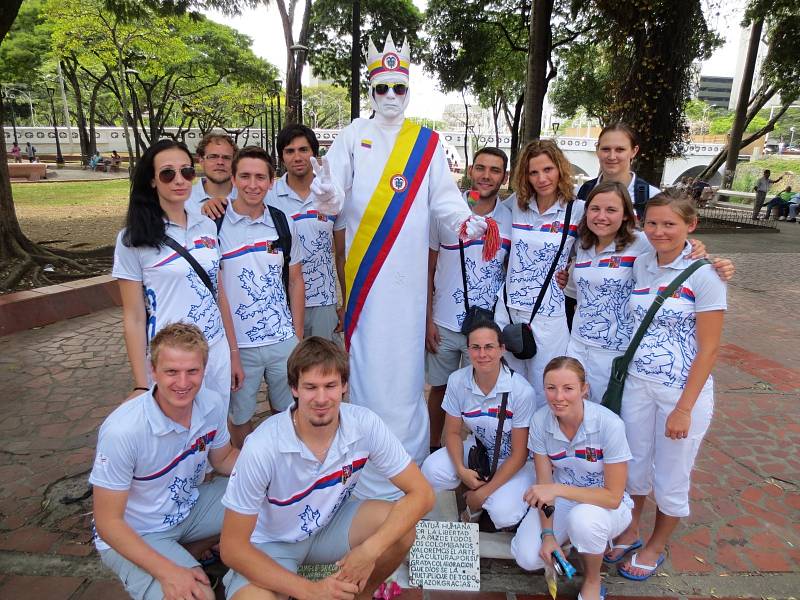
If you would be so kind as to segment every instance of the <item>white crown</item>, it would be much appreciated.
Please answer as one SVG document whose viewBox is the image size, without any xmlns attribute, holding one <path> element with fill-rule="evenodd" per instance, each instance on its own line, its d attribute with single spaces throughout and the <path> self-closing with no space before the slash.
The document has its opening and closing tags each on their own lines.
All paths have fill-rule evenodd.
<svg viewBox="0 0 800 600">
<path fill-rule="evenodd" d="M 370 80 L 380 75 L 387 74 L 395 77 L 398 75 L 407 79 L 409 74 L 410 56 L 410 48 L 406 37 L 401 48 L 398 52 L 390 33 L 385 42 L 382 52 L 379 52 L 370 38 L 368 44 L 368 71 Z"/>
</svg>

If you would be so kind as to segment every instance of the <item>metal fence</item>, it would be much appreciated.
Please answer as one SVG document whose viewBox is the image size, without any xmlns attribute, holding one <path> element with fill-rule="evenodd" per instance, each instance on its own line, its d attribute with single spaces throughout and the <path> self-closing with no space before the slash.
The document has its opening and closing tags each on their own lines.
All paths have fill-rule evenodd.
<svg viewBox="0 0 800 600">
<path fill-rule="evenodd" d="M 696 232 L 701 233 L 778 233 L 776 220 L 763 220 L 753 221 L 752 216 L 752 208 L 745 205 L 741 208 L 729 206 L 712 202 L 710 205 L 699 209 L 700 216 Z"/>
</svg>

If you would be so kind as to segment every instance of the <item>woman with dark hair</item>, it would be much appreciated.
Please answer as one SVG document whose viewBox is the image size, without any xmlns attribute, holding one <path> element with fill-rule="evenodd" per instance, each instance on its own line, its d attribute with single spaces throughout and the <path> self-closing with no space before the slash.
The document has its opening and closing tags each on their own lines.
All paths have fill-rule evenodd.
<svg viewBox="0 0 800 600">
<path fill-rule="evenodd" d="M 512 527 L 523 518 L 527 509 L 522 493 L 534 482 L 533 467 L 527 455 L 528 426 L 534 410 L 534 391 L 523 377 L 509 369 L 502 359 L 504 348 L 499 327 L 492 321 L 478 321 L 466 334 L 470 365 L 454 372 L 449 377 L 442 407 L 446 413 L 444 429 L 445 446 L 428 457 L 422 466 L 422 472 L 436 491 L 454 489 L 461 483 L 469 489 L 465 496 L 467 507 L 463 520 L 477 522 L 483 509 L 487 510 L 496 528 Z M 488 482 L 469 466 L 468 455 L 474 444 L 481 443 L 485 448 L 490 462 L 493 458 L 502 398 L 507 393 L 506 416 L 502 426 L 501 444 L 496 471 Z M 465 425 L 471 431 L 470 437 L 463 442 L 461 432 Z"/>
<path fill-rule="evenodd" d="M 501 327 L 509 323 L 529 322 L 534 305 L 559 248 L 564 230 L 568 203 L 573 202 L 566 241 L 558 262 L 557 271 L 565 268 L 577 234 L 577 226 L 584 213 L 583 201 L 575 200 L 571 164 L 552 140 L 533 140 L 525 146 L 519 157 L 513 178 L 516 194 L 505 201 L 512 211 L 511 247 L 504 291 L 500 291 L 494 318 Z M 537 392 L 537 402 L 544 403 L 542 376 L 544 367 L 552 358 L 565 354 L 569 340 L 564 303 L 564 295 L 554 277 L 550 282 L 531 325 L 538 352 L 532 359 L 521 360 L 508 353 L 506 358 L 511 366 L 528 380 Z M 507 305 L 503 300 L 505 294 Z"/>
<path fill-rule="evenodd" d="M 184 204 L 190 193 L 195 172 L 191 154 L 183 143 L 164 138 L 146 150 L 134 171 L 125 226 L 117 237 L 112 275 L 118 279 L 123 305 L 123 323 L 126 346 L 134 379 L 133 396 L 149 389 L 152 380 L 147 359 L 149 340 L 167 324 L 180 321 L 193 323 L 202 330 L 209 344 L 209 355 L 203 384 L 221 394 L 228 401 L 232 387 L 238 388 L 242 378 L 229 307 L 221 282 L 217 280 L 220 257 L 215 224 L 205 217 L 185 212 Z M 211 291 L 189 262 L 167 243 L 167 237 L 182 245 L 204 270 L 216 291 Z"/>
</svg>

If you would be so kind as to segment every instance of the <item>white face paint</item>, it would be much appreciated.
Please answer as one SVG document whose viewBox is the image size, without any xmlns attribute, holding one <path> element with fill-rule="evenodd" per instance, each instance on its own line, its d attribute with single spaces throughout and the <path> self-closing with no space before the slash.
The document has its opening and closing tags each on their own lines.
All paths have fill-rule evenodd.
<svg viewBox="0 0 800 600">
<path fill-rule="evenodd" d="M 375 92 L 374 87 L 377 83 L 388 84 L 399 83 L 408 84 L 404 81 L 380 81 L 372 83 L 370 94 L 371 103 L 377 115 L 382 121 L 389 122 L 396 122 L 402 119 L 410 98 L 410 90 L 407 91 L 405 95 L 399 96 L 395 94 L 394 90 L 390 87 L 386 94 L 379 95 Z"/>
</svg>

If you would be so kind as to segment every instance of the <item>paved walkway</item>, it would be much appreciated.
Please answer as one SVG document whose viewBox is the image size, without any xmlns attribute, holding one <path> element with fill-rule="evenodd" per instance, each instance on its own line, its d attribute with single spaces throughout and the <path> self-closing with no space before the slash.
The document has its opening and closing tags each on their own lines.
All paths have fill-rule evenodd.
<svg viewBox="0 0 800 600">
<path fill-rule="evenodd" d="M 740 270 L 729 290 L 730 309 L 716 372 L 717 398 L 715 419 L 700 454 L 694 479 L 692 516 L 678 529 L 662 574 L 644 583 L 625 582 L 611 571 L 607 577 L 610 592 L 616 596 L 684 598 L 794 598 L 800 596 L 800 402 L 800 368 L 797 363 L 800 322 L 796 315 L 800 292 L 797 274 L 800 255 L 800 225 L 787 224 L 785 233 L 703 237 L 708 245 L 734 258 Z M 61 498 L 84 493 L 98 426 L 131 388 L 121 331 L 120 309 L 113 309 L 0 338 L 0 430 L 4 438 L 0 453 L 0 598 L 70 599 L 125 598 L 121 588 L 99 564 L 89 539 L 91 499 L 64 505 Z M 425 593 L 424 598 L 542 598 L 546 590 L 542 576 L 526 574 L 507 561 L 485 560 L 482 567 L 483 594 Z M 564 598 L 575 598 L 576 588 L 563 585 Z M 407 592 L 404 598 L 423 598 L 423 593 Z M 647 519 L 652 519 L 653 506 L 650 502 Z"/>
</svg>

